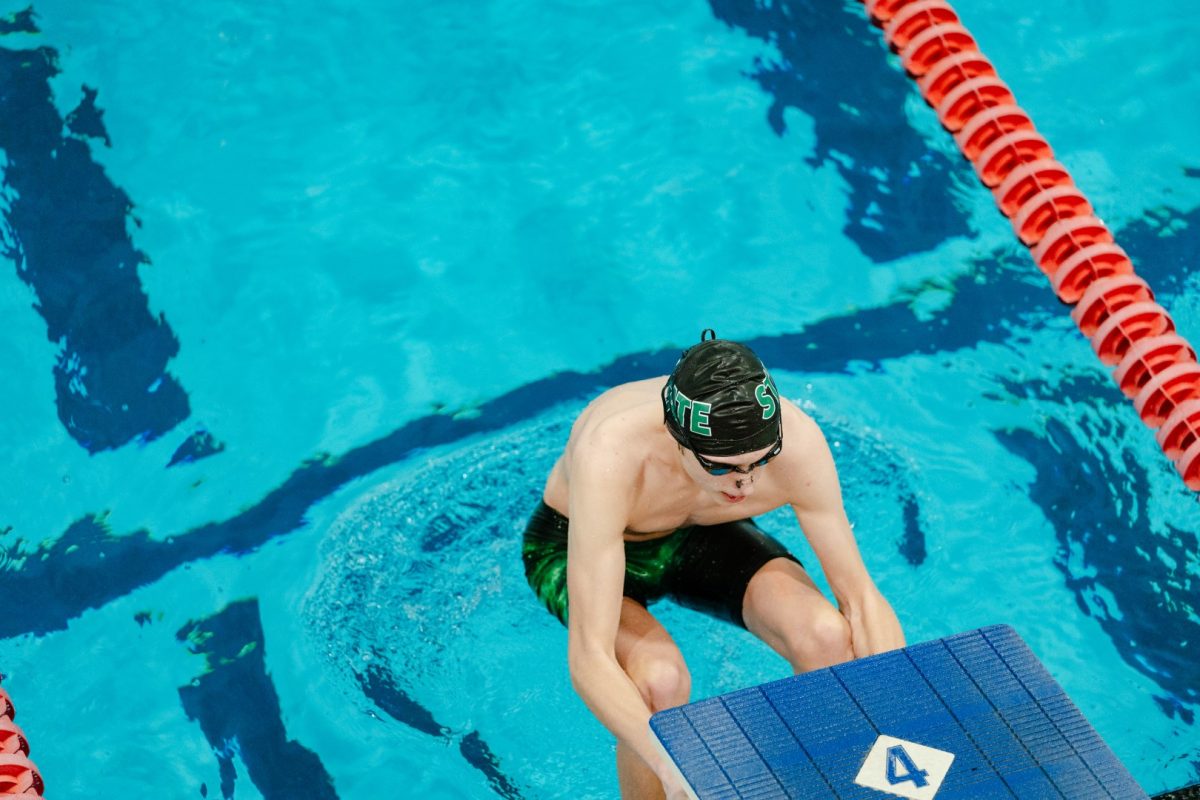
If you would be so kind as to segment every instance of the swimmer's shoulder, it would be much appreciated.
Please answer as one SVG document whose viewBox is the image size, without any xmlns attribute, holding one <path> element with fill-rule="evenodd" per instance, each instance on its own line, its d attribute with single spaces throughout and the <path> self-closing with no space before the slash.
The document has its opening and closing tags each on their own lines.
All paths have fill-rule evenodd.
<svg viewBox="0 0 1200 800">
<path fill-rule="evenodd" d="M 794 439 L 798 442 L 806 442 L 823 436 L 819 426 L 814 419 L 790 400 L 781 396 L 780 401 L 785 440 Z"/>
<path fill-rule="evenodd" d="M 824 502 L 823 498 L 837 490 L 836 471 L 829 443 L 817 421 L 789 400 L 781 398 L 784 430 L 784 447 L 777 461 L 776 473 L 791 505 L 806 507 Z"/>
<path fill-rule="evenodd" d="M 570 449 L 575 457 L 586 454 L 591 457 L 601 454 L 621 460 L 642 458 L 646 442 L 662 423 L 661 388 L 667 378 L 663 376 L 619 385 L 606 391 L 593 400 L 580 415 L 573 426 L 570 438 Z"/>
<path fill-rule="evenodd" d="M 655 401 L 661 404 L 661 391 L 667 380 L 667 376 L 660 376 L 617 385 L 605 391 L 592 402 L 591 406 L 601 405 L 615 407 L 622 407 Z"/>
</svg>

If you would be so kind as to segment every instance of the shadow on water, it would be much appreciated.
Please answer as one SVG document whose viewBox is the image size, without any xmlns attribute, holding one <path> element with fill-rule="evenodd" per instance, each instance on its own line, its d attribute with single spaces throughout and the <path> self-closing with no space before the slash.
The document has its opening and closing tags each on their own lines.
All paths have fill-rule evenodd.
<svg viewBox="0 0 1200 800">
<path fill-rule="evenodd" d="M 14 33 L 39 33 L 35 22 L 33 9 L 31 5 L 23 10 L 12 14 L 5 18 L 0 18 L 0 35 Z"/>
<path fill-rule="evenodd" d="M 1097 444 L 1112 440 L 1114 423 L 1085 416 L 1075 420 L 1050 419 L 1041 434 L 1026 430 L 997 431 L 995 435 L 1003 446 L 1035 467 L 1037 473 L 1029 493 L 1055 531 L 1058 545 L 1055 561 L 1083 613 L 1096 619 L 1128 663 L 1136 664 L 1169 694 L 1157 699 L 1164 712 L 1191 725 L 1194 713 L 1181 703 L 1200 704 L 1200 663 L 1194 657 L 1191 644 L 1200 640 L 1200 606 L 1195 603 L 1200 574 L 1190 574 L 1188 567 L 1200 550 L 1198 534 L 1165 522 L 1161 530 L 1153 530 L 1145 512 L 1150 505 L 1148 473 L 1128 451 L 1108 452 Z M 1055 386 L 1014 386 L 1009 390 L 1016 396 L 1040 390 L 1050 402 L 1073 401 L 1094 406 L 1112 390 L 1105 384 L 1083 380 Z"/>
<path fill-rule="evenodd" d="M 389 667 L 384 666 L 385 656 L 376 650 L 377 661 L 355 675 L 360 687 L 366 697 L 391 718 L 420 732 L 447 742 L 454 741 L 450 729 L 438 723 L 431 713 L 412 698 L 395 678 Z M 459 752 L 468 763 L 483 774 L 496 794 L 508 800 L 520 800 L 522 794 L 513 782 L 501 771 L 498 758 L 476 731 L 470 731 L 458 741 Z"/>
<path fill-rule="evenodd" d="M 153 317 L 137 269 L 150 261 L 134 246 L 127 231 L 133 205 L 125 192 L 113 184 L 92 157 L 88 140 L 109 144 L 94 90 L 84 85 L 82 102 L 63 120 L 52 102 L 51 82 L 59 73 L 55 49 L 0 49 L 0 148 L 8 161 L 3 170 L 7 209 L 0 202 L 0 253 L 15 262 L 18 278 L 31 287 L 37 299 L 35 310 L 46 322 L 48 339 L 60 348 L 53 370 L 59 419 L 72 437 L 90 453 L 117 448 L 134 440 L 153 441 L 190 415 L 187 393 L 165 367 L 180 345 L 163 315 Z M 38 33 L 31 8 L 0 21 L 0 33 Z"/>
<path fill-rule="evenodd" d="M 879 33 L 869 25 L 860 4 L 825 0 L 709 0 L 714 14 L 719 20 L 775 47 L 778 57 L 773 60 L 757 59 L 748 76 L 773 98 L 767 121 L 778 136 L 786 135 L 785 110 L 795 108 L 813 119 L 817 147 L 808 162 L 814 166 L 832 163 L 849 186 L 849 205 L 844 233 L 874 262 L 885 262 L 935 248 L 949 238 L 970 234 L 965 212 L 955 206 L 950 186 L 952 176 L 964 183 L 974 179 L 962 162 L 930 148 L 926 138 L 908 125 L 904 105 L 912 90 L 909 81 L 882 57 Z"/>
<path fill-rule="evenodd" d="M 1114 411 L 1101 420 L 1088 414 L 1050 418 L 1041 433 L 1018 428 L 993 432 L 1001 445 L 1036 468 L 1029 495 L 1053 529 L 1057 542 L 1055 562 L 1082 613 L 1097 620 L 1124 661 L 1154 681 L 1164 692 L 1153 697 L 1163 715 L 1190 727 L 1195 724 L 1195 708 L 1200 702 L 1200 662 L 1194 657 L 1195 643 L 1200 637 L 1199 574 L 1196 557 L 1200 550 L 1200 526 L 1188 530 L 1166 521 L 1154 526 L 1147 517 L 1150 500 L 1148 472 L 1128 450 L 1106 450 L 1102 443 L 1114 440 L 1114 427 L 1141 424 Z M 1126 404 L 1108 382 L 1086 378 L 1069 380 L 1054 386 L 1039 383 L 1008 387 L 1013 396 L 1036 396 L 1067 409 L 1072 401 L 1085 407 Z M 1190 764 L 1193 780 L 1200 776 L 1200 750 L 1193 742 L 1175 760 Z M 1155 796 L 1156 800 L 1200 798 L 1199 785 Z"/>
<path fill-rule="evenodd" d="M 266 800 L 289 800 L 302 797 L 317 800 L 337 800 L 332 780 L 317 754 L 288 738 L 284 729 L 278 695 L 265 666 L 265 644 L 257 600 L 235 602 L 205 620 L 190 622 L 178 631 L 177 638 L 186 644 L 192 653 L 204 656 L 207 669 L 189 685 L 178 689 L 183 708 L 190 720 L 197 721 L 218 758 L 222 797 L 229 800 L 235 797 L 236 770 L 235 753 L 245 765 L 249 778 Z"/>
</svg>

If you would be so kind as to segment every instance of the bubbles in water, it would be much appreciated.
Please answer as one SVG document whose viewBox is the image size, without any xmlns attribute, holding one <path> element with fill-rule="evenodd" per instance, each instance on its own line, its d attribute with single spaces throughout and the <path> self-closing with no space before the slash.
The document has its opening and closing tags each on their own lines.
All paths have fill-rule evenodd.
<svg viewBox="0 0 1200 800">
<path fill-rule="evenodd" d="M 518 629 L 523 619 L 547 617 L 526 584 L 520 555 L 521 533 L 566 438 L 575 410 L 549 414 L 486 439 L 472 438 L 449 449 L 438 449 L 351 504 L 330 528 L 324 543 L 322 565 L 303 608 L 309 627 L 339 671 L 361 675 L 370 663 L 389 674 L 398 687 L 451 729 L 467 724 L 507 659 L 528 646 Z M 464 687 L 470 687 L 472 703 L 462 703 Z"/>
</svg>

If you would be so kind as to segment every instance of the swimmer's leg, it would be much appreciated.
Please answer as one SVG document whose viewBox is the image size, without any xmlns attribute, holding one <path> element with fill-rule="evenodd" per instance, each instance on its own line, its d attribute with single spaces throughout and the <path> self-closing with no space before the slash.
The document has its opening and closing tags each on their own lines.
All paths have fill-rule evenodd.
<svg viewBox="0 0 1200 800">
<path fill-rule="evenodd" d="M 743 601 L 743 616 L 747 628 L 787 660 L 797 673 L 842 663 L 853 658 L 850 629 L 847 620 L 824 596 L 799 564 L 787 558 L 776 558 L 763 565 L 754 575 L 747 586 Z"/>
<path fill-rule="evenodd" d="M 852 658 L 849 624 L 838 610 L 822 595 L 804 569 L 783 544 L 764 532 L 748 519 L 708 526 L 697 526 L 691 530 L 672 563 L 666 582 L 670 594 L 677 602 L 746 627 L 789 661 L 795 671 L 800 672 L 836 664 Z"/>
<path fill-rule="evenodd" d="M 634 683 L 651 713 L 688 703 L 691 688 L 690 675 L 679 649 L 665 629 L 642 605 L 627 597 L 623 599 L 615 649 L 617 661 Z M 623 745 L 617 744 L 618 781 L 623 800 L 658 800 L 664 797 L 662 786 L 654 773 L 639 756 Z"/>
</svg>

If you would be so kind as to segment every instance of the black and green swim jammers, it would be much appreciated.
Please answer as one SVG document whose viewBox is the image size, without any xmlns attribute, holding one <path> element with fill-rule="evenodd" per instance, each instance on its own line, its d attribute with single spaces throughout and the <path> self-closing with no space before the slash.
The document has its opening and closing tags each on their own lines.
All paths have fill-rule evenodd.
<svg viewBox="0 0 1200 800">
<path fill-rule="evenodd" d="M 782 557 L 801 564 L 781 543 L 764 532 L 750 518 L 708 526 L 687 526 L 660 538 L 642 541 L 625 541 L 624 595 L 645 606 L 666 596 L 682 605 L 745 627 L 742 606 L 747 585 L 760 568 L 773 559 Z M 565 625 L 568 617 L 567 567 L 568 518 L 541 501 L 526 527 L 522 552 L 527 580 L 537 597 Z"/>
</svg>

